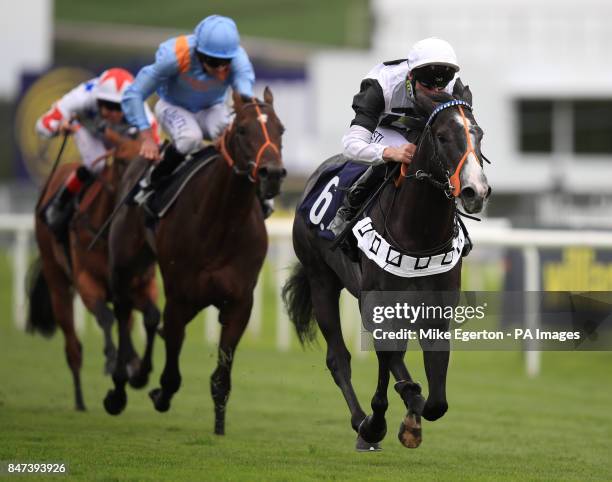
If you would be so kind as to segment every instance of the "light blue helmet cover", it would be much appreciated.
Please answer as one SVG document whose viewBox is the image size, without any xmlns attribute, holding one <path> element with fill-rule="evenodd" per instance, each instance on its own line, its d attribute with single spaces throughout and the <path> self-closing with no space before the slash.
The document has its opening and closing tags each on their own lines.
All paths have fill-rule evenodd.
<svg viewBox="0 0 612 482">
<path fill-rule="evenodd" d="M 207 17 L 198 24 L 194 32 L 196 39 L 196 51 L 212 57 L 221 58 L 233 58 L 238 54 L 240 45 L 240 39 L 237 27 L 234 21 L 230 18 L 218 15 L 212 15 Z"/>
</svg>

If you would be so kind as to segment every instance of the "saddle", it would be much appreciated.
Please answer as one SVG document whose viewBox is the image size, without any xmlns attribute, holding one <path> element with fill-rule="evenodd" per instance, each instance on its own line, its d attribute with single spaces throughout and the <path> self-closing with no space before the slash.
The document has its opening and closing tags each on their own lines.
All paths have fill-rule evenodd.
<svg viewBox="0 0 612 482">
<path fill-rule="evenodd" d="M 352 185 L 367 169 L 368 165 L 351 161 L 341 156 L 335 156 L 324 163 L 313 175 L 308 181 L 305 193 L 297 209 L 297 213 L 303 216 L 309 225 L 316 230 L 318 236 L 332 241 L 335 237 L 327 228 L 334 218 L 336 213 L 341 206 L 346 193 Z"/>
<path fill-rule="evenodd" d="M 141 203 L 149 218 L 154 222 L 162 218 L 169 210 L 175 202 L 189 181 L 196 173 L 216 159 L 219 154 L 217 150 L 212 146 L 208 146 L 183 161 L 179 165 L 168 177 L 164 178 L 151 194 Z M 149 176 L 154 167 L 152 165 L 146 175 Z"/>
</svg>

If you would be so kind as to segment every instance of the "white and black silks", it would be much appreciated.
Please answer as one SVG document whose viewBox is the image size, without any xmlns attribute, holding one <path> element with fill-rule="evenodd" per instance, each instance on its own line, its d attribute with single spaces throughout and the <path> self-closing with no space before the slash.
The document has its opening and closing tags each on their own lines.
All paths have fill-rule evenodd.
<svg viewBox="0 0 612 482">
<path fill-rule="evenodd" d="M 361 83 L 360 90 L 354 97 L 352 107 L 355 112 L 355 116 L 351 122 L 351 127 L 343 139 L 344 152 L 345 157 L 358 161 L 374 164 L 383 163 L 383 150 L 391 144 L 376 141 L 376 129 L 396 131 L 406 142 L 416 143 L 420 131 L 413 129 L 414 119 L 420 117 L 414 106 L 414 97 L 412 85 L 408 78 L 409 72 L 407 63 L 404 59 L 378 64 L 365 76 Z M 444 91 L 451 94 L 455 83 L 458 77 L 455 77 L 447 86 Z"/>
</svg>

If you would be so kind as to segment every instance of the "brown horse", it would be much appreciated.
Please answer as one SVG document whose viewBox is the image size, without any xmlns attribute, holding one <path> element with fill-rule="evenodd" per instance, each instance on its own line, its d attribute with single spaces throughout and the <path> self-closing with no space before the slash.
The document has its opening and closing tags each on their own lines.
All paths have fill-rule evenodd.
<svg viewBox="0 0 612 482">
<path fill-rule="evenodd" d="M 111 299 L 108 263 L 108 240 L 100 240 L 90 252 L 87 248 L 91 240 L 113 209 L 117 196 L 117 186 L 127 166 L 125 159 L 133 158 L 141 143 L 125 138 L 114 137 L 110 132 L 111 139 L 116 145 L 113 162 L 106 167 L 85 193 L 70 224 L 67 243 L 60 243 L 41 218 L 41 211 L 78 165 L 74 163 L 61 164 L 49 180 L 47 186 L 37 204 L 35 220 L 35 233 L 40 255 L 31 267 L 29 285 L 29 328 L 50 337 L 58 324 L 64 333 L 67 360 L 73 376 L 76 406 L 76 410 L 85 410 L 80 381 L 80 370 L 82 362 L 82 347 L 75 330 L 73 315 L 73 294 L 75 288 L 86 307 L 95 317 L 104 334 L 105 369 L 108 374 L 115 370 L 116 352 L 111 333 L 114 316 L 107 303 Z M 147 332 L 147 346 L 142 365 L 128 337 L 130 381 L 133 386 L 141 387 L 145 385 L 151 368 L 151 354 L 154 335 L 160 316 L 155 303 L 157 296 L 154 270 L 150 269 L 133 281 L 131 288 L 135 301 L 135 307 L 142 311 Z"/>
<path fill-rule="evenodd" d="M 215 406 L 215 433 L 224 434 L 225 410 L 230 390 L 230 374 L 235 350 L 249 319 L 253 302 L 253 292 L 267 249 L 267 234 L 257 193 L 270 200 L 279 193 L 282 180 L 286 174 L 280 154 L 283 128 L 273 109 L 273 96 L 267 87 L 264 92 L 264 102 L 234 94 L 235 119 L 224 133 L 218 145 L 221 155 L 194 176 L 169 212 L 160 221 L 155 231 L 153 244 L 146 241 L 141 211 L 134 207 L 124 209 L 112 224 L 110 242 L 115 314 L 120 324 L 119 361 L 124 361 L 126 356 L 121 336 L 127 335 L 126 322 L 133 303 L 127 289 L 133 276 L 154 261 L 155 250 L 164 282 L 166 300 L 163 331 L 166 347 L 166 364 L 161 377 L 161 387 L 150 392 L 156 410 L 163 412 L 169 409 L 171 398 L 180 387 L 179 356 L 187 323 L 203 308 L 212 305 L 220 309 L 219 320 L 222 326 L 218 354 L 218 365 L 211 378 L 211 391 Z M 127 402 L 125 364 L 119 362 L 113 377 L 116 386 L 108 392 L 104 402 L 108 413 L 119 414 Z M 130 164 L 126 191 L 133 184 L 145 161 Z M 141 225 L 139 233 L 133 228 Z"/>
</svg>

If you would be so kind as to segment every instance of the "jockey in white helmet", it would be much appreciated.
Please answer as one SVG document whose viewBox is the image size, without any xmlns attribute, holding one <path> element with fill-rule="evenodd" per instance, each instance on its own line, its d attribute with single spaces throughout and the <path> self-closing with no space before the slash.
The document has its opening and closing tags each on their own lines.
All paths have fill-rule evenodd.
<svg viewBox="0 0 612 482">
<path fill-rule="evenodd" d="M 62 133 L 72 133 L 81 157 L 83 164 L 69 176 L 64 185 L 55 196 L 45 211 L 45 220 L 54 232 L 62 234 L 72 214 L 72 200 L 104 166 L 104 162 L 93 162 L 104 157 L 109 149 L 113 147 L 112 141 L 104 133 L 108 128 L 122 135 L 132 135 L 132 131 L 137 134 L 137 128 L 127 122 L 120 104 L 123 94 L 133 81 L 133 75 L 121 68 L 112 68 L 105 71 L 97 77 L 82 83 L 70 91 L 52 105 L 51 109 L 41 116 L 36 123 L 36 129 L 39 135 L 46 137 L 52 137 Z M 140 106 L 152 127 L 151 134 L 158 139 L 158 130 L 156 120 L 147 105 Z"/>
<path fill-rule="evenodd" d="M 343 138 L 344 156 L 350 159 L 370 163 L 371 167 L 362 175 L 345 196 L 343 204 L 328 228 L 337 235 L 341 233 L 354 216 L 373 188 L 381 182 L 385 172 L 384 162 L 410 163 L 416 148 L 416 143 L 419 133 L 409 130 L 403 122 L 401 118 L 414 112 L 415 92 L 437 92 L 444 91 L 451 94 L 457 78 L 457 73 L 460 69 L 454 49 L 449 43 L 441 39 L 432 37 L 421 40 L 412 47 L 407 58 L 378 64 L 362 80 L 360 90 L 354 97 L 352 106 L 355 114 L 348 132 Z"/>
</svg>

